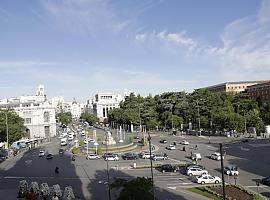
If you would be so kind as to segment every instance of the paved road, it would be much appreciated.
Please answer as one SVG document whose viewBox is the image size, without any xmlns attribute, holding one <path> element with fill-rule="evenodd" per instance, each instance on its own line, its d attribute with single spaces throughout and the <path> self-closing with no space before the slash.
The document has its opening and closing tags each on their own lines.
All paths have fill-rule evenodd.
<svg viewBox="0 0 270 200">
<path fill-rule="evenodd" d="M 58 155 L 59 146 L 59 139 L 53 139 L 52 143 L 46 145 L 43 149 L 50 153 L 54 154 L 54 158 L 50 160 L 38 157 L 38 153 L 39 149 L 35 149 L 28 152 L 15 158 L 10 159 L 0 164 L 0 196 L 5 195 L 7 200 L 15 198 L 19 181 L 25 179 L 29 181 L 36 181 L 40 184 L 46 182 L 51 186 L 54 184 L 60 184 L 61 188 L 69 185 L 73 187 L 75 194 L 78 199 L 89 199 L 98 200 L 107 198 L 107 193 L 106 188 L 107 184 L 106 163 L 104 160 L 86 160 L 85 157 L 77 157 L 75 162 L 72 162 L 68 151 L 63 155 Z M 165 134 L 152 134 L 152 143 L 160 148 L 156 149 L 155 153 L 167 153 L 170 159 L 160 163 L 177 163 L 177 161 L 190 161 L 189 156 L 191 151 L 196 153 L 195 145 L 198 145 L 198 152 L 202 153 L 203 158 L 200 164 L 204 165 L 211 174 L 221 176 L 220 170 L 220 163 L 208 158 L 211 153 L 218 150 L 218 143 L 231 141 L 231 138 L 217 137 L 212 137 L 210 145 L 208 137 L 182 136 L 169 136 Z M 237 182 L 256 191 L 254 179 L 259 179 L 265 176 L 269 176 L 269 161 L 267 152 L 270 150 L 269 140 L 259 140 L 254 142 L 230 144 L 225 146 L 227 154 L 224 164 L 233 163 L 238 165 L 240 169 L 240 175 Z M 183 171 L 175 173 L 164 173 L 154 170 L 155 191 L 160 199 L 203 199 L 195 194 L 188 193 L 185 188 L 197 185 L 190 181 Z M 110 175 L 111 180 L 116 177 L 122 177 L 128 179 L 139 176 L 151 177 L 150 169 L 131 169 L 130 167 L 135 161 L 125 161 L 121 159 L 118 162 L 109 161 Z M 260 186 L 259 191 L 262 194 L 269 197 L 270 191 L 269 187 L 265 186 Z M 186 152 L 182 151 L 183 146 L 178 143 L 185 139 L 191 143 L 186 148 Z M 177 142 L 177 149 L 171 151 L 164 148 L 173 142 Z M 149 160 L 140 159 L 136 161 L 137 165 L 146 165 L 150 163 Z M 55 177 L 54 170 L 55 166 L 60 167 L 60 174 Z M 162 144 L 158 142 L 162 139 L 167 139 L 169 144 Z M 234 183 L 232 177 L 226 177 L 227 182 Z"/>
<path fill-rule="evenodd" d="M 0 179 L 1 183 L 0 188 L 0 195 L 5 197 L 6 200 L 12 199 L 12 200 L 16 199 L 18 184 L 20 180 L 27 180 L 28 182 L 35 181 L 39 183 L 47 182 L 51 186 L 58 183 L 63 188 L 66 186 L 72 186 L 75 194 L 78 199 L 92 199 L 94 200 L 107 199 L 107 195 L 106 188 L 107 184 L 106 167 L 106 162 L 103 160 L 93 160 L 91 161 L 87 160 L 83 157 L 77 157 L 75 162 L 71 161 L 70 154 L 66 151 L 64 155 L 58 155 L 58 149 L 60 148 L 59 139 L 54 139 L 53 142 L 40 149 L 44 149 L 49 153 L 55 154 L 53 160 L 48 160 L 44 157 L 38 157 L 39 149 L 33 149 L 17 157 L 8 160 L 0 164 Z M 150 169 L 142 170 L 130 170 L 128 167 L 133 164 L 133 161 L 127 161 L 121 160 L 116 162 L 109 162 L 110 173 L 111 181 L 113 178 L 120 177 L 131 178 L 139 176 L 146 176 L 150 177 Z M 201 199 L 195 195 L 180 193 L 175 190 L 171 190 L 168 188 L 159 188 L 158 183 L 156 189 L 157 196 L 161 199 L 188 199 L 192 196 L 193 199 Z M 149 160 L 140 159 L 136 162 L 141 165 L 149 164 Z M 155 171 L 155 175 L 160 176 L 160 180 L 169 178 Z M 60 169 L 60 174 L 56 175 L 54 174 L 54 170 L 57 165 Z M 177 180 L 177 178 L 173 175 L 169 175 L 172 180 Z M 166 160 L 165 163 L 175 161 Z"/>
</svg>

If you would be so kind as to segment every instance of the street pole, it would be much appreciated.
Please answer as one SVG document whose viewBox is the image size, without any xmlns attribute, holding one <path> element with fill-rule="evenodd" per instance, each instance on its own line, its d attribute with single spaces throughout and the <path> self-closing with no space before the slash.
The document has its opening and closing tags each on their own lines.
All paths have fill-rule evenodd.
<svg viewBox="0 0 270 200">
<path fill-rule="evenodd" d="M 197 105 L 197 109 L 198 121 L 198 127 L 199 133 L 201 136 L 200 129 L 201 131 L 200 124 L 200 117 L 199 108 L 198 101 L 196 101 Z"/>
<path fill-rule="evenodd" d="M 172 132 L 173 130 L 173 124 L 174 126 L 173 121 L 173 105 L 171 103 L 171 109 L 172 121 Z"/>
<path fill-rule="evenodd" d="M 153 171 L 152 156 L 151 140 L 151 137 L 149 131 L 148 133 L 148 139 L 149 143 L 150 157 L 151 172 L 152 184 L 152 186 L 153 200 L 155 200 L 155 195 L 154 182 Z"/>
<path fill-rule="evenodd" d="M 7 140 L 7 146 L 8 158 L 9 156 L 9 131 L 8 128 L 9 130 L 8 125 L 8 118 L 7 113 L 8 115 L 8 109 L 6 109 L 5 118 L 6 116 L 6 126 Z"/>
<path fill-rule="evenodd" d="M 108 189 L 108 199 L 111 200 L 111 197 L 110 184 L 109 169 L 108 156 L 106 160 L 107 170 L 107 175 Z M 108 134 L 106 133 L 105 132 L 106 136 L 106 142 L 105 140 L 106 144 L 106 157 L 108 154 Z"/>
<path fill-rule="evenodd" d="M 220 149 L 221 161 L 221 166 L 222 180 L 223 194 L 223 199 L 226 200 L 225 186 L 224 173 L 223 158 L 223 156 L 222 143 L 218 144 L 220 145 Z"/>
<path fill-rule="evenodd" d="M 88 153 L 89 143 L 88 145 L 89 141 L 88 138 L 89 132 L 87 130 L 86 134 L 87 148 L 87 157 L 88 155 L 89 151 Z"/>
<path fill-rule="evenodd" d="M 141 134 L 142 137 L 142 128 L 141 119 L 140 106 L 139 108 L 139 121 L 140 125 L 139 130 Z"/>
</svg>

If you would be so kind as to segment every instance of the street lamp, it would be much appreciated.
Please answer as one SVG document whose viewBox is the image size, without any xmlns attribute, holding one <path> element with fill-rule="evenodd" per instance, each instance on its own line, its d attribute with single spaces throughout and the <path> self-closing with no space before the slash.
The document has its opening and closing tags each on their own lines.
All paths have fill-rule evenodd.
<svg viewBox="0 0 270 200">
<path fill-rule="evenodd" d="M 9 158 L 9 134 L 8 119 L 8 110 L 9 112 L 8 107 L 6 107 L 5 117 L 6 125 L 6 129 L 7 139 L 6 137 L 7 141 L 6 140 L 7 144 L 7 148 L 8 156 Z"/>
<path fill-rule="evenodd" d="M 200 113 L 199 109 L 198 100 L 196 100 L 197 108 L 198 122 L 198 129 L 200 136 L 201 134 L 200 130 L 201 131 L 200 125 L 201 127 L 200 122 Z"/>
<path fill-rule="evenodd" d="M 109 172 L 109 168 L 108 157 L 106 160 L 107 174 L 108 189 L 108 199 L 111 200 L 111 196 L 110 185 L 110 179 Z M 108 154 L 108 135 L 105 131 L 106 137 L 106 142 L 105 140 L 106 144 L 106 157 Z"/>
<path fill-rule="evenodd" d="M 173 119 L 173 104 L 171 104 L 171 110 L 172 120 L 171 124 L 172 122 L 172 132 L 174 128 Z"/>
<path fill-rule="evenodd" d="M 149 131 L 148 134 L 148 140 L 149 144 L 150 158 L 151 171 L 152 185 L 153 200 L 155 200 L 155 195 L 154 184 L 153 173 L 153 169 L 152 156 L 152 152 L 151 141 L 151 137 Z"/>
</svg>

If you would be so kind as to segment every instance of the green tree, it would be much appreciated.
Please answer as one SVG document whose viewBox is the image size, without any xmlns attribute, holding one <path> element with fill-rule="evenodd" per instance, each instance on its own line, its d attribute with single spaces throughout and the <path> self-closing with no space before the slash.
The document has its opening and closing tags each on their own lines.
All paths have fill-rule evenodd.
<svg viewBox="0 0 270 200">
<path fill-rule="evenodd" d="M 150 178 L 138 177 L 136 178 L 131 180 L 127 180 L 120 178 L 116 178 L 112 184 L 110 185 L 111 189 L 115 189 L 120 190 L 117 200 L 142 200 L 140 199 L 147 200 L 151 200 L 153 199 L 152 190 L 152 183 Z"/>
<path fill-rule="evenodd" d="M 16 112 L 13 110 L 0 110 L 0 139 L 1 141 L 5 141 L 7 140 L 6 123 L 6 114 L 7 116 L 8 127 L 9 137 L 9 143 L 19 140 L 23 137 L 26 137 L 26 127 L 24 126 L 24 122 L 22 118 L 18 116 Z"/>
<path fill-rule="evenodd" d="M 80 119 L 84 120 L 89 123 L 89 125 L 93 126 L 98 120 L 98 119 L 95 115 L 87 113 L 82 113 L 80 117 Z"/>
<path fill-rule="evenodd" d="M 63 113 L 58 113 L 56 116 L 56 117 L 59 121 L 61 123 L 67 125 L 72 122 L 72 114 L 69 112 L 61 112 Z"/>
</svg>

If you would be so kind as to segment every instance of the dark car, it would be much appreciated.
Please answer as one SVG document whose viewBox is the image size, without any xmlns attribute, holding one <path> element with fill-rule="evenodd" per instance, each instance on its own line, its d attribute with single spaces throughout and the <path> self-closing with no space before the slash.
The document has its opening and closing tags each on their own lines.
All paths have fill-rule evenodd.
<svg viewBox="0 0 270 200">
<path fill-rule="evenodd" d="M 59 154 L 63 154 L 64 153 L 64 149 L 59 149 Z"/>
<path fill-rule="evenodd" d="M 4 156 L 0 156 L 0 163 L 6 160 L 6 157 Z"/>
<path fill-rule="evenodd" d="M 126 153 L 122 155 L 122 158 L 125 160 L 135 160 L 139 158 L 139 156 L 137 154 L 133 153 Z"/>
<path fill-rule="evenodd" d="M 266 177 L 261 180 L 262 184 L 270 186 L 270 176 L 268 177 Z"/>
<path fill-rule="evenodd" d="M 164 140 L 160 140 L 160 143 L 164 143 L 163 144 L 167 143 L 167 140 L 163 139 Z"/>
<path fill-rule="evenodd" d="M 113 156 L 113 153 L 103 153 L 105 154 L 101 157 L 105 158 L 111 156 Z"/>
<path fill-rule="evenodd" d="M 53 157 L 53 155 L 51 154 L 47 154 L 46 159 L 52 159 Z"/>
<path fill-rule="evenodd" d="M 162 173 L 167 172 L 177 172 L 179 169 L 180 168 L 174 165 L 169 164 L 165 164 L 161 166 L 160 169 L 160 170 Z"/>
</svg>

